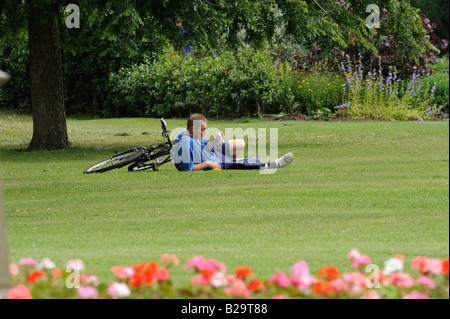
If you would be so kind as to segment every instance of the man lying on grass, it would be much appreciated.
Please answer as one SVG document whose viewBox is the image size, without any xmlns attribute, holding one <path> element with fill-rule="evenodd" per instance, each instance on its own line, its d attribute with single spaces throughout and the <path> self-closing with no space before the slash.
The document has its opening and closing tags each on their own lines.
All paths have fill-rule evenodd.
<svg viewBox="0 0 450 319">
<path fill-rule="evenodd" d="M 264 163 L 257 156 L 239 158 L 239 156 L 245 148 L 245 141 L 241 139 L 229 140 L 225 140 L 223 133 L 219 132 L 212 141 L 203 140 L 207 127 L 207 120 L 202 114 L 191 114 L 187 122 L 187 128 L 180 131 L 175 140 L 172 150 L 172 155 L 176 168 L 180 171 L 188 171 L 234 169 L 246 170 L 251 169 L 276 169 L 281 168 L 291 163 L 293 159 L 293 153 L 288 153 L 280 158 L 269 163 Z"/>
</svg>

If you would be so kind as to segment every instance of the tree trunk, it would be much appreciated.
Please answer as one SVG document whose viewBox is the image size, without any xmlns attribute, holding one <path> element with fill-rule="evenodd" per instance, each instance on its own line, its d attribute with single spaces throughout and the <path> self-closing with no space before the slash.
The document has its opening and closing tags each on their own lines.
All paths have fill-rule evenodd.
<svg viewBox="0 0 450 319">
<path fill-rule="evenodd" d="M 33 119 L 33 136 L 30 144 L 27 150 L 34 150 L 43 149 L 48 150 L 63 149 L 68 147 L 68 141 L 65 110 L 64 104 L 63 81 L 61 51 L 59 12 L 57 8 L 43 10 L 37 7 L 32 0 L 30 1 L 31 9 L 28 14 L 29 45 L 30 63 L 30 73 L 31 95 Z"/>
<path fill-rule="evenodd" d="M 258 116 L 260 120 L 264 120 L 264 119 L 261 113 L 260 105 L 259 101 L 256 101 L 257 107 L 257 116 Z"/>
</svg>

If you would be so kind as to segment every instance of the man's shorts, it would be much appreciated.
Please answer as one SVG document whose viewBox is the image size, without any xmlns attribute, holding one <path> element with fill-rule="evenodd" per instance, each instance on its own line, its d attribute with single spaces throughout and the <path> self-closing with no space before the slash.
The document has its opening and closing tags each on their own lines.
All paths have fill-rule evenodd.
<svg viewBox="0 0 450 319">
<path fill-rule="evenodd" d="M 219 161 L 219 163 L 224 170 L 230 169 L 243 170 L 258 169 L 265 166 L 265 163 L 261 161 L 258 157 L 254 156 L 242 159 L 237 161 L 237 160 L 233 158 L 233 154 L 228 154 L 232 151 L 228 140 L 220 145 L 216 146 L 214 150 L 215 154 Z"/>
</svg>

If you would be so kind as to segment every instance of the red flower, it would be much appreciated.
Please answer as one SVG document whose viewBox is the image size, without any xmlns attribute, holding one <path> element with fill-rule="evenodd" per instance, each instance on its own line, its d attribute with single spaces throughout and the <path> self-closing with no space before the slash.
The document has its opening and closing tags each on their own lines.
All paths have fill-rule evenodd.
<svg viewBox="0 0 450 319">
<path fill-rule="evenodd" d="M 449 274 L 449 258 L 442 260 L 442 273 L 445 274 Z"/>
<path fill-rule="evenodd" d="M 212 276 L 214 275 L 215 271 L 208 269 L 203 269 L 201 272 L 202 275 L 205 279 L 209 281 Z"/>
<path fill-rule="evenodd" d="M 249 282 L 247 287 L 250 291 L 257 292 L 257 291 L 266 289 L 266 287 L 263 282 L 263 281 L 259 279 L 256 279 Z"/>
<path fill-rule="evenodd" d="M 158 268 L 158 266 L 156 262 L 150 261 L 152 262 L 145 263 L 147 262 L 142 262 L 132 267 L 135 271 L 135 273 L 129 282 L 129 286 L 136 287 L 142 284 L 149 286 L 153 284 L 153 277 L 156 273 Z"/>
<path fill-rule="evenodd" d="M 252 272 L 252 271 L 251 267 L 247 266 L 240 266 L 242 267 L 238 267 L 235 269 L 236 277 L 239 279 L 245 278 L 249 276 Z"/>
<path fill-rule="evenodd" d="M 44 272 L 35 270 L 36 271 L 31 272 L 27 279 L 27 283 L 28 282 L 32 284 L 35 284 L 38 279 L 41 278 L 45 277 L 45 273 Z"/>
<path fill-rule="evenodd" d="M 314 294 L 329 294 L 333 292 L 334 290 L 333 286 L 332 286 L 331 282 L 325 280 L 321 280 L 314 284 L 314 291 L 313 289 Z"/>
<path fill-rule="evenodd" d="M 317 275 L 318 278 L 325 277 L 325 279 L 334 280 L 338 279 L 339 277 L 339 270 L 334 266 L 328 266 L 326 267 L 320 268 Z"/>
</svg>

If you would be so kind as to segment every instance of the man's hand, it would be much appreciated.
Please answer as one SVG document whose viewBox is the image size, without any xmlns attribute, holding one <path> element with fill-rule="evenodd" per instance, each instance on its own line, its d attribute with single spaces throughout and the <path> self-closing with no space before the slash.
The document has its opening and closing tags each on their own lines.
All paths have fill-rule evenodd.
<svg viewBox="0 0 450 319">
<path fill-rule="evenodd" d="M 217 169 L 221 169 L 221 168 L 220 164 L 219 164 L 215 162 L 208 162 L 210 166 L 210 167 L 212 170 Z"/>
<path fill-rule="evenodd" d="M 208 152 L 212 151 L 212 149 L 218 145 L 220 145 L 225 142 L 225 137 L 223 133 L 224 132 L 219 131 L 214 137 L 209 140 L 205 148 Z"/>
<path fill-rule="evenodd" d="M 214 170 L 215 169 L 221 169 L 221 168 L 220 164 L 213 162 L 209 161 L 198 164 L 195 164 L 193 170 L 193 171 L 197 171 L 201 170 L 210 169 Z"/>
</svg>

